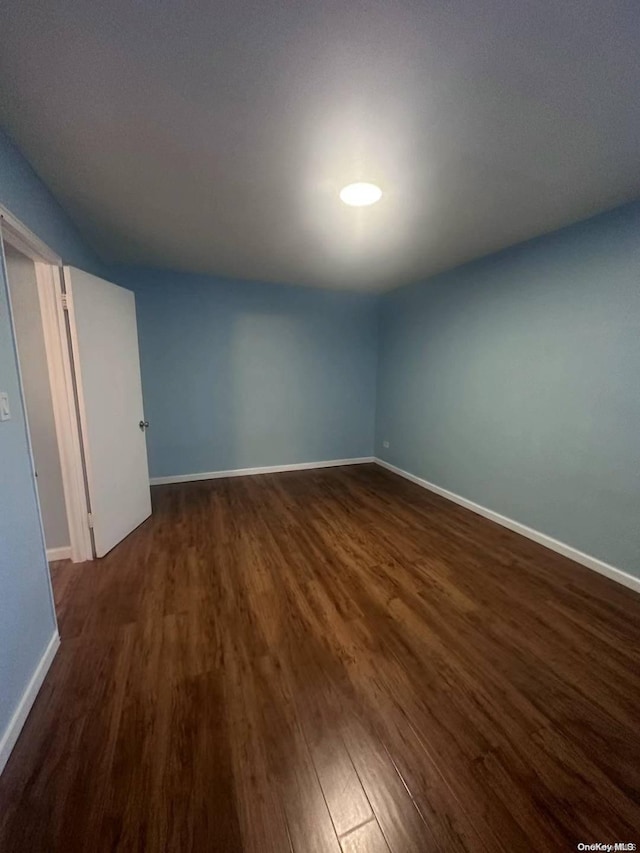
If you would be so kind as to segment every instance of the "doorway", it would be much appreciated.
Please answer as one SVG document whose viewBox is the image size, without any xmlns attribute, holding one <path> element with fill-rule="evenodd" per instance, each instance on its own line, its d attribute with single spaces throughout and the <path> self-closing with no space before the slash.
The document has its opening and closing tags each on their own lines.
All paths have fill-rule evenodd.
<svg viewBox="0 0 640 853">
<path fill-rule="evenodd" d="M 14 335 L 23 406 L 27 424 L 27 434 L 48 562 L 69 558 L 75 562 L 92 560 L 94 556 L 88 518 L 80 433 L 74 390 L 72 359 L 61 301 L 61 259 L 44 243 L 5 208 L 0 207 L 0 262 L 4 256 L 11 321 Z"/>
<path fill-rule="evenodd" d="M 27 423 L 30 437 L 36 483 L 42 520 L 48 562 L 71 558 L 71 545 L 58 442 L 39 297 L 35 262 L 5 241 L 5 261 Z"/>
<path fill-rule="evenodd" d="M 61 259 L 0 205 L 1 245 L 3 249 L 11 318 L 34 477 L 48 561 L 69 558 L 76 563 L 103 556 L 152 514 L 145 435 L 149 424 L 144 416 L 134 292 L 79 269 L 62 265 Z"/>
</svg>

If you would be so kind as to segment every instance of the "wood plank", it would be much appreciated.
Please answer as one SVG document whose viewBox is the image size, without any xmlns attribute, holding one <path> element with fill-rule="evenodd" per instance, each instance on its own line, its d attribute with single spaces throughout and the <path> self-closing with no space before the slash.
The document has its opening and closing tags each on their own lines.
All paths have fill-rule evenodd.
<svg viewBox="0 0 640 853">
<path fill-rule="evenodd" d="M 372 465 L 155 487 L 153 517 L 96 565 L 55 564 L 51 569 L 63 643 L 0 781 L 0 849 L 13 853 L 123 850 L 157 853 L 172 849 L 259 853 L 490 851 L 573 849 L 578 840 L 631 839 L 640 823 L 640 735 L 636 721 L 640 694 L 640 597 L 607 579 Z"/>
</svg>

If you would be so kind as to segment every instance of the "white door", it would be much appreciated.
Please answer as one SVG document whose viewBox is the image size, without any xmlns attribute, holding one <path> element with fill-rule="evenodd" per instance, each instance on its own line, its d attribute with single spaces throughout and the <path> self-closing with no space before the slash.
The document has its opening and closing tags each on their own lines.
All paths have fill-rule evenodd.
<svg viewBox="0 0 640 853">
<path fill-rule="evenodd" d="M 64 267 L 71 340 L 75 370 L 79 410 L 96 556 L 102 557 L 151 514 L 151 507 L 140 369 L 134 293 L 76 268 Z"/>
</svg>

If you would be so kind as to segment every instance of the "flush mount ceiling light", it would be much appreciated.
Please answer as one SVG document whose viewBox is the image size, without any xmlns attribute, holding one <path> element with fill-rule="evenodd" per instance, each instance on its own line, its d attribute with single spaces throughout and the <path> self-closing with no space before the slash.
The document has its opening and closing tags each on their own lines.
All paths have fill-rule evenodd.
<svg viewBox="0 0 640 853">
<path fill-rule="evenodd" d="M 356 207 L 372 205 L 379 201 L 382 195 L 382 190 L 375 184 L 364 182 L 356 182 L 346 186 L 341 190 L 339 195 L 341 200 L 347 205 Z"/>
</svg>

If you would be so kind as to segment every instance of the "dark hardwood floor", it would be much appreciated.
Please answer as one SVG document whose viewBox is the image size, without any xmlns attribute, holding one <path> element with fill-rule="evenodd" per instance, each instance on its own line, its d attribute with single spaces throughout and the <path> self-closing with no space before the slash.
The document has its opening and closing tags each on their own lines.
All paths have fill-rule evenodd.
<svg viewBox="0 0 640 853">
<path fill-rule="evenodd" d="M 5 853 L 66 851 L 249 851 L 256 853 L 483 851 L 575 851 L 577 842 L 640 842 L 640 596 L 610 581 L 373 465 L 202 482 L 154 489 L 154 516 L 104 559 L 91 565 L 58 564 L 52 572 L 63 643 L 0 782 L 0 849 Z"/>
</svg>

